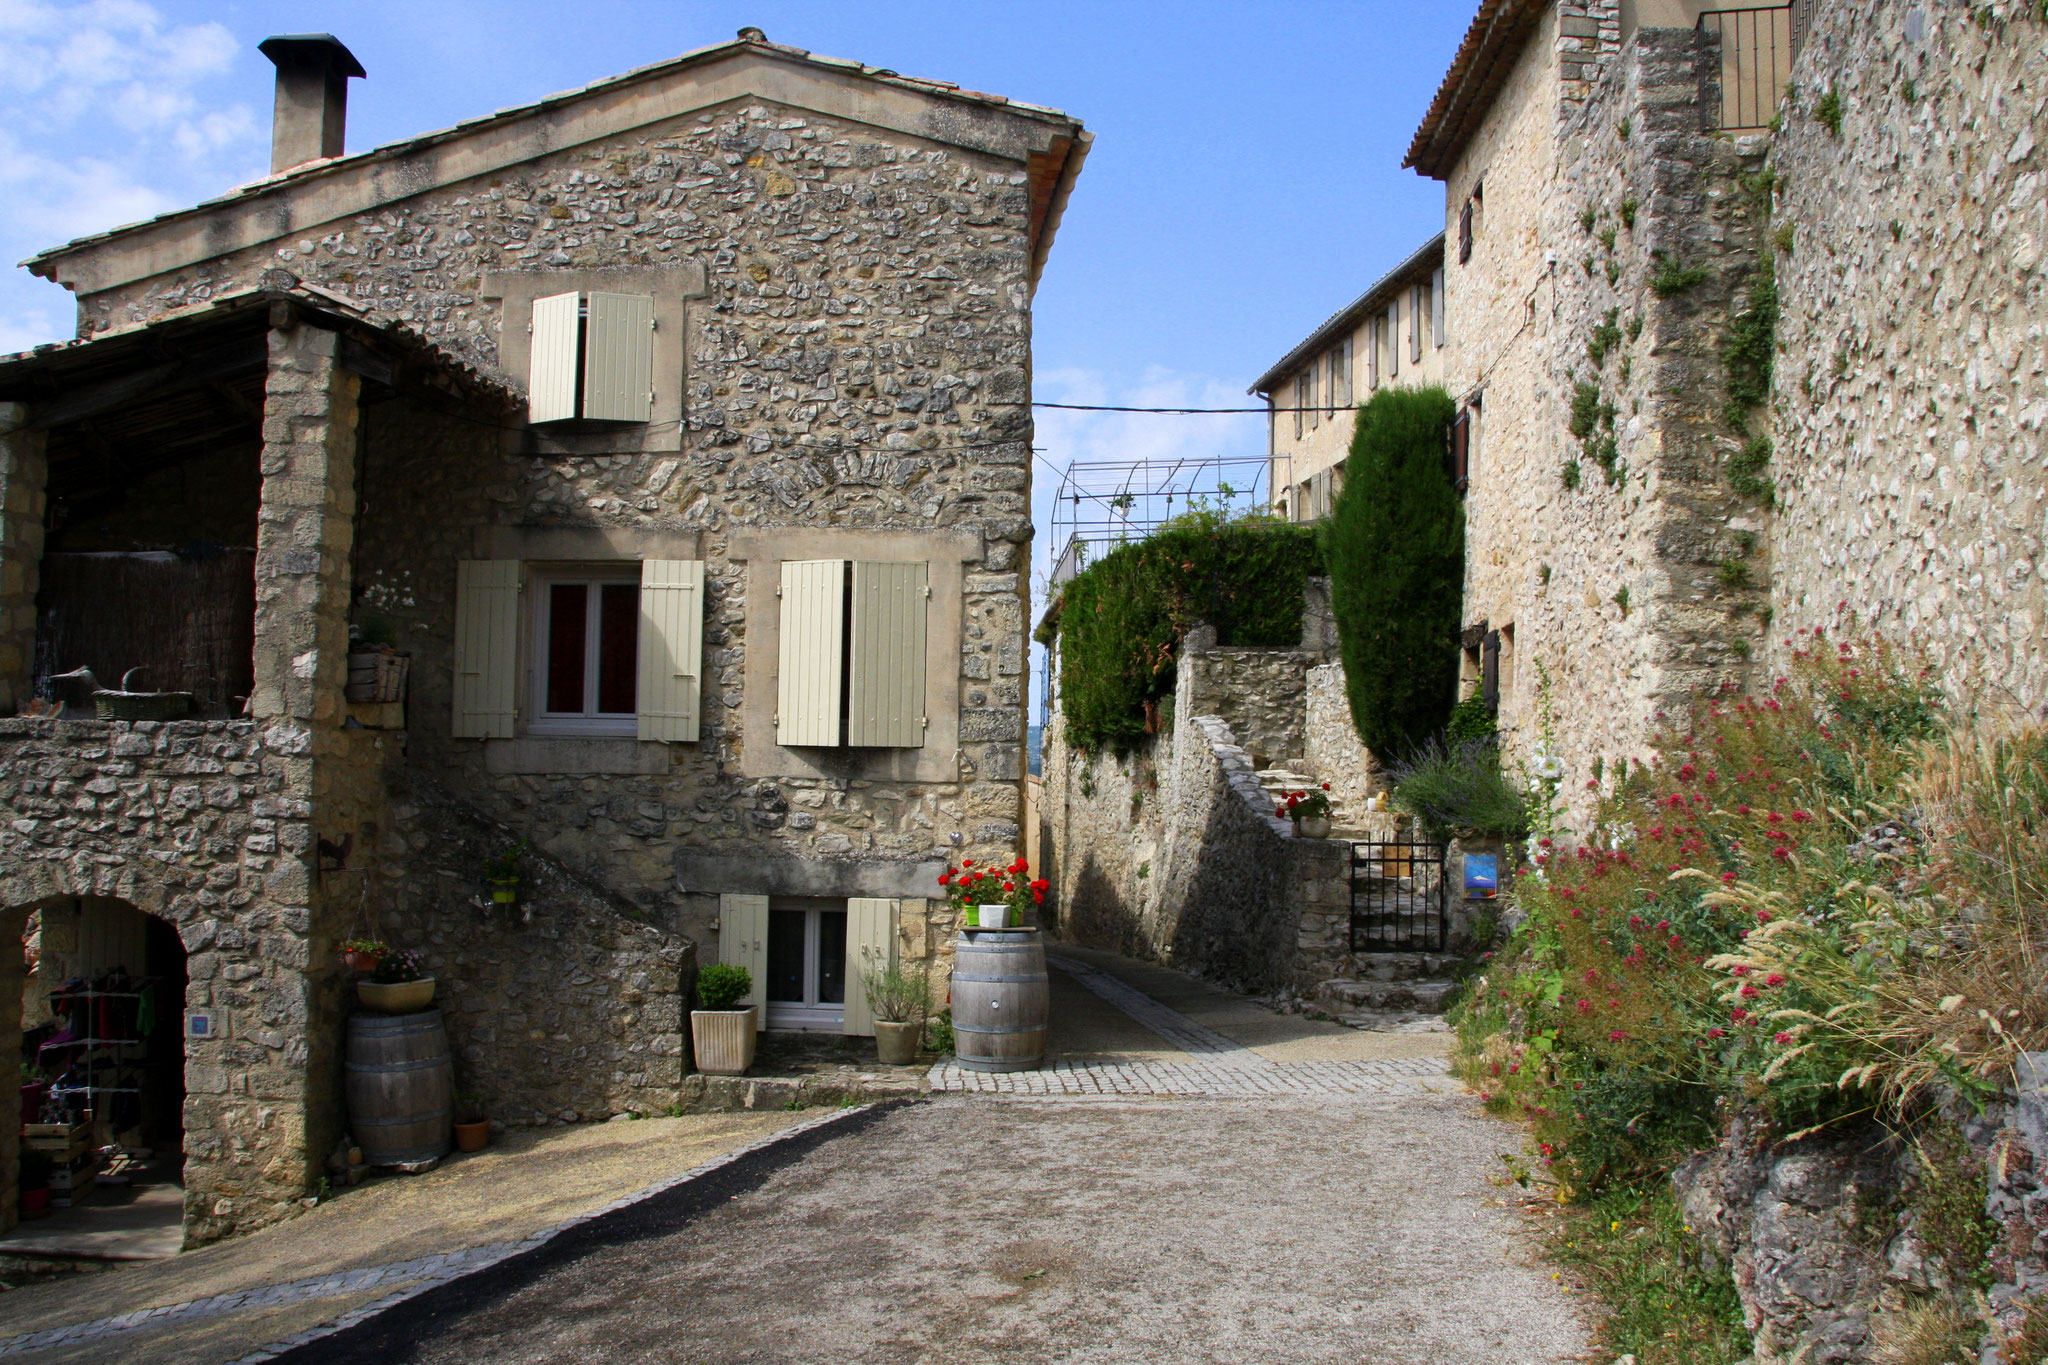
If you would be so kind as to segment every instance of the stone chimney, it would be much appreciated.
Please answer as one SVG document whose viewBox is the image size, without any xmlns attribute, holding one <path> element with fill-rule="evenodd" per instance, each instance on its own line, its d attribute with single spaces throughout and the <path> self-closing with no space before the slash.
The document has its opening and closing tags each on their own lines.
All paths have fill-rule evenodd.
<svg viewBox="0 0 2048 1365">
<path fill-rule="evenodd" d="M 339 40 L 326 33 L 270 36 L 258 49 L 275 64 L 277 71 L 271 173 L 275 175 L 316 160 L 340 156 L 343 152 L 348 78 L 367 75 L 358 61 Z"/>
</svg>

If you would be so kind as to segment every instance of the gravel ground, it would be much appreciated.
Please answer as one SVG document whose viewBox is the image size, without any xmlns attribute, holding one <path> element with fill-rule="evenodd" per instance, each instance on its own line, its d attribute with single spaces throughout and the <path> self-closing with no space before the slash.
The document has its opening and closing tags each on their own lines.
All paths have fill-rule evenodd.
<svg viewBox="0 0 2048 1365">
<path fill-rule="evenodd" d="M 690 1365 L 838 1361 L 970 1365 L 974 1362 L 1328 1362 L 1335 1365 L 1522 1365 L 1578 1359 L 1589 1347 L 1582 1323 L 1485 1178 L 1513 1134 L 1458 1095 L 1353 1102 L 943 1099 L 894 1109 L 690 1200 L 626 1211 L 586 1229 L 577 1246 L 446 1287 L 351 1331 L 289 1354 L 288 1362 L 686 1362 Z"/>
</svg>

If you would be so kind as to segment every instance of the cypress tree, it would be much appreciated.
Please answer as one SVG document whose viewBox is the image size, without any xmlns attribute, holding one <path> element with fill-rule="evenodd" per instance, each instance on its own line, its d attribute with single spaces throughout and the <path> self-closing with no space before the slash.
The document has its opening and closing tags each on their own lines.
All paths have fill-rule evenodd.
<svg viewBox="0 0 2048 1365">
<path fill-rule="evenodd" d="M 1445 462 L 1445 435 L 1456 408 L 1443 388 L 1383 389 L 1361 408 L 1345 469 L 1344 485 L 1321 535 L 1354 724 L 1364 745 L 1382 760 L 1404 756 L 1444 729 L 1455 701 L 1464 565 L 1464 512 Z"/>
</svg>

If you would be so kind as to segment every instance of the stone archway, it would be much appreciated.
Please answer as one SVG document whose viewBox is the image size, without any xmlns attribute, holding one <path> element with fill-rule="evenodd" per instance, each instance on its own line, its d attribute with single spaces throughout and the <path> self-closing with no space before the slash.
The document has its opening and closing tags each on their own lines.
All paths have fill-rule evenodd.
<svg viewBox="0 0 2048 1365">
<path fill-rule="evenodd" d="M 93 1116 L 93 1141 L 151 1148 L 160 1174 L 182 1176 L 188 1060 L 184 1041 L 190 998 L 189 953 L 171 921 L 121 898 L 58 896 L 0 911 L 0 1042 L 12 1042 L 11 1054 L 37 1066 L 42 1080 Z M 0 1168 L 0 1230 L 19 1220 L 20 1127 L 40 1116 L 20 1112 L 31 1086 L 0 1086 Z M 40 921 L 38 971 L 29 973 L 24 937 L 32 920 Z"/>
</svg>

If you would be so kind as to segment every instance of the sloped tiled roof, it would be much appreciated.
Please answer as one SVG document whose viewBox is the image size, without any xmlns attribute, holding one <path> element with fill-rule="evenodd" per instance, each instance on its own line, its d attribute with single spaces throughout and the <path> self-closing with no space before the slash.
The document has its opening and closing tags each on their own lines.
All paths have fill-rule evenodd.
<svg viewBox="0 0 2048 1365">
<path fill-rule="evenodd" d="M 1551 0 L 1483 0 L 1412 142 L 1403 165 L 1438 180 L 1446 178 L 1464 147 L 1481 122 Z"/>
<path fill-rule="evenodd" d="M 1287 378 L 1339 337 L 1354 330 L 1362 320 L 1381 310 L 1398 288 L 1430 273 L 1442 264 L 1445 234 L 1439 233 L 1420 249 L 1376 282 L 1354 301 L 1333 315 L 1277 362 L 1246 391 L 1254 395 L 1269 394 Z"/>
</svg>

